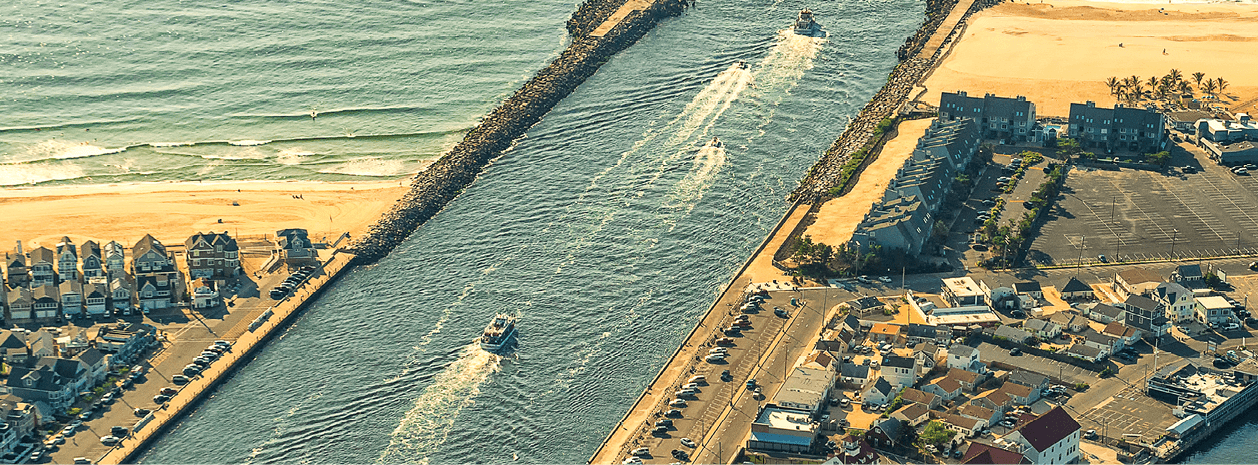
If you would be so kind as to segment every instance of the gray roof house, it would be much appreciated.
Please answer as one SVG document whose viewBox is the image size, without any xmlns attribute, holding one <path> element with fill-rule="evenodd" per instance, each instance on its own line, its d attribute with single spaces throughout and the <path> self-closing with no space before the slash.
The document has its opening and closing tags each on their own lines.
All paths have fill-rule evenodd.
<svg viewBox="0 0 1258 465">
<path fill-rule="evenodd" d="M 1180 284 L 1191 289 L 1204 286 L 1205 278 L 1200 265 L 1192 264 L 1194 265 L 1180 265 L 1170 274 L 1170 280 Z"/>
<path fill-rule="evenodd" d="M 1108 323 L 1114 321 L 1125 321 L 1125 310 L 1111 305 L 1098 303 L 1085 310 L 1085 315 L 1091 319 L 1103 323 Z"/>
<path fill-rule="evenodd" d="M 939 119 L 949 120 L 960 118 L 969 118 L 976 121 L 985 138 L 994 139 L 1012 139 L 1016 141 L 1027 141 L 1036 125 L 1036 106 L 1022 95 L 1015 98 L 997 96 L 989 93 L 982 98 L 969 96 L 965 91 L 940 93 Z"/>
<path fill-rule="evenodd" d="M 94 277 L 101 277 L 105 276 L 104 263 L 100 247 L 96 241 L 87 240 L 80 249 L 81 255 L 82 272 L 85 280 Z"/>
<path fill-rule="evenodd" d="M 993 336 L 995 338 L 1002 338 L 1020 344 L 1025 344 L 1030 338 L 1034 337 L 1031 333 L 1021 329 L 1015 328 L 1007 325 L 1003 325 L 994 329 Z"/>
<path fill-rule="evenodd" d="M 1084 299 L 1093 297 L 1093 289 L 1088 285 L 1076 277 L 1072 277 L 1058 290 L 1063 300 Z"/>
<path fill-rule="evenodd" d="M 1156 111 L 1140 108 L 1117 106 L 1111 109 L 1097 107 L 1094 102 L 1088 100 L 1085 104 L 1071 103 L 1069 119 L 1071 136 L 1077 139 L 1084 148 L 1099 148 L 1111 150 L 1126 150 L 1143 153 L 1161 150 L 1166 143 L 1165 117 Z"/>
</svg>

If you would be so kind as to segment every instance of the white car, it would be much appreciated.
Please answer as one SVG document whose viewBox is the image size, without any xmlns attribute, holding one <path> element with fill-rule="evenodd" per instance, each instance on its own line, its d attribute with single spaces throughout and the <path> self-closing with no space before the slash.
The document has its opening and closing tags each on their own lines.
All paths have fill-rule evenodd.
<svg viewBox="0 0 1258 465">
<path fill-rule="evenodd" d="M 1230 331 L 1240 329 L 1240 325 L 1235 323 L 1229 323 L 1223 327 L 1223 330 L 1228 331 Z"/>
<path fill-rule="evenodd" d="M 693 448 L 697 447 L 696 443 L 690 439 L 688 438 L 682 438 L 680 441 L 682 445 Z"/>
<path fill-rule="evenodd" d="M 631 455 L 636 456 L 638 456 L 647 455 L 649 452 L 648 448 L 642 447 L 641 448 L 633 449 L 635 450 L 631 451 Z"/>
<path fill-rule="evenodd" d="M 682 399 L 675 399 L 669 403 L 670 406 L 678 408 L 683 408 L 687 406 L 686 400 Z"/>
<path fill-rule="evenodd" d="M 883 283 L 891 283 L 892 281 L 891 277 L 885 276 L 881 276 L 877 279 Z"/>
<path fill-rule="evenodd" d="M 640 465 L 644 463 L 639 457 L 633 456 L 625 459 L 622 463 L 626 465 Z"/>
</svg>

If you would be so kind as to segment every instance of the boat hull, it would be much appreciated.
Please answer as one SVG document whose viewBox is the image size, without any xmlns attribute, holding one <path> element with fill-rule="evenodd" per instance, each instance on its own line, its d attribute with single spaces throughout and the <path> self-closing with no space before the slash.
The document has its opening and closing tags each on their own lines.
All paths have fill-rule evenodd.
<svg viewBox="0 0 1258 465">
<path fill-rule="evenodd" d="M 516 335 L 517 330 L 513 327 L 496 342 L 489 342 L 479 339 L 479 344 L 482 349 L 489 352 L 497 352 L 510 345 Z"/>
</svg>

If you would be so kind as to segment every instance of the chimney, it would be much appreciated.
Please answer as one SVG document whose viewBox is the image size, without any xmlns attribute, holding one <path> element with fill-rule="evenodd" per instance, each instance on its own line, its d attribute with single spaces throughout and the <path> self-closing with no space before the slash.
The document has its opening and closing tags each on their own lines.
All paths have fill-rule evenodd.
<svg viewBox="0 0 1258 465">
<path fill-rule="evenodd" d="M 17 243 L 16 247 L 16 253 L 20 255 L 23 254 L 22 242 L 19 240 L 15 242 Z"/>
</svg>

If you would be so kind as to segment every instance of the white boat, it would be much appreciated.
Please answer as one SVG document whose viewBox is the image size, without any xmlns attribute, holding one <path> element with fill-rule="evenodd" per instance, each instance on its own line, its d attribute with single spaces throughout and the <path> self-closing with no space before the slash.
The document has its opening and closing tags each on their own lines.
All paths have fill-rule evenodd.
<svg viewBox="0 0 1258 465">
<path fill-rule="evenodd" d="M 482 335 L 478 338 L 481 348 L 490 352 L 498 352 L 509 344 L 516 333 L 516 324 L 517 320 L 516 316 L 507 314 L 497 314 L 495 318 L 485 329 Z"/>
<path fill-rule="evenodd" d="M 826 32 L 822 28 L 820 24 L 816 22 L 813 16 L 813 12 L 809 9 L 803 9 L 800 12 L 794 25 L 794 31 L 796 34 L 816 37 L 826 37 Z"/>
</svg>

